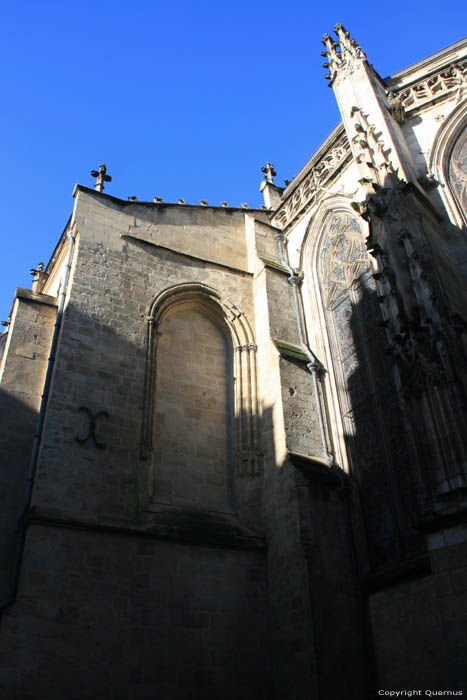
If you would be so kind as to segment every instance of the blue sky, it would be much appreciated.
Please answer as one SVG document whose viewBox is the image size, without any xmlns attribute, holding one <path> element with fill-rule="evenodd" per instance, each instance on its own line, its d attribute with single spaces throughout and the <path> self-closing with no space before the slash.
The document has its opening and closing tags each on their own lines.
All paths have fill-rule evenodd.
<svg viewBox="0 0 467 700">
<path fill-rule="evenodd" d="M 224 200 L 235 207 L 246 201 L 252 208 L 260 204 L 261 167 L 268 160 L 275 164 L 278 185 L 295 174 L 340 119 L 334 97 L 324 78 L 321 37 L 340 21 L 357 40 L 383 78 L 463 37 L 466 24 L 465 2 L 454 0 L 444 5 L 433 0 L 378 3 L 278 1 L 237 2 L 132 0 L 132 4 L 118 0 L 18 0 L 3 6 L 0 49 L 4 69 L 1 81 L 3 107 L 0 111 L 2 150 L 0 226 L 2 265 L 0 280 L 0 321 L 8 317 L 15 286 L 31 287 L 30 268 L 47 261 L 73 207 L 72 192 L 75 183 L 93 186 L 89 171 L 105 161 L 113 180 L 105 191 L 123 199 L 133 195 L 144 201 L 156 195 L 171 202 L 181 197 L 191 204 L 203 199 L 216 206 Z"/>
</svg>

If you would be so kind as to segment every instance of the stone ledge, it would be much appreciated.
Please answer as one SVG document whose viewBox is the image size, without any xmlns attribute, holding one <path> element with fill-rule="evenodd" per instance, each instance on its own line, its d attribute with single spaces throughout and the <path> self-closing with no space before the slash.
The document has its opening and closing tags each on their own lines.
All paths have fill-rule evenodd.
<svg viewBox="0 0 467 700">
<path fill-rule="evenodd" d="M 156 540 L 166 540 L 201 546 L 249 550 L 266 550 L 265 539 L 256 534 L 240 523 L 236 517 L 225 514 L 180 508 L 177 513 L 167 509 L 154 512 L 148 510 L 144 512 L 146 519 L 130 523 L 98 521 L 88 521 L 64 517 L 61 513 L 51 510 L 34 507 L 29 510 L 24 519 L 24 528 L 34 525 L 54 527 Z"/>
<path fill-rule="evenodd" d="M 33 292 L 29 289 L 18 287 L 15 291 L 15 298 L 23 300 L 31 301 L 39 303 L 57 307 L 58 305 L 58 298 L 49 295 Z"/>
<path fill-rule="evenodd" d="M 155 241 L 130 233 L 121 233 L 120 237 L 124 239 L 128 239 L 151 246 L 160 250 L 195 261 L 199 263 L 219 267 L 233 273 L 251 277 L 254 275 L 247 270 L 241 269 L 224 263 L 201 257 L 188 253 L 160 244 Z"/>
<path fill-rule="evenodd" d="M 329 466 L 327 462 L 322 457 L 310 456 L 294 452 L 288 452 L 288 458 L 294 466 L 300 469 L 306 477 L 334 486 L 338 489 L 344 486 L 350 478 L 346 472 L 336 466 Z"/>
<path fill-rule="evenodd" d="M 436 512 L 436 510 L 426 514 L 419 519 L 417 525 L 423 532 L 432 533 L 467 523 L 467 503 L 453 503 L 452 504 L 446 503 L 444 511 Z"/>
<path fill-rule="evenodd" d="M 290 275 L 290 271 L 282 265 L 279 263 L 269 258 L 258 255 L 259 259 L 264 263 L 265 267 L 267 267 L 288 275 Z"/>
<path fill-rule="evenodd" d="M 368 595 L 390 588 L 408 581 L 429 577 L 432 573 L 430 561 L 428 554 L 423 554 L 412 557 L 403 562 L 379 571 L 374 572 L 368 575 L 362 584 L 362 591 Z"/>
<path fill-rule="evenodd" d="M 273 342 L 277 349 L 280 355 L 284 358 L 291 361 L 309 364 L 310 363 L 310 359 L 303 350 L 300 346 L 278 339 L 273 339 Z"/>
</svg>

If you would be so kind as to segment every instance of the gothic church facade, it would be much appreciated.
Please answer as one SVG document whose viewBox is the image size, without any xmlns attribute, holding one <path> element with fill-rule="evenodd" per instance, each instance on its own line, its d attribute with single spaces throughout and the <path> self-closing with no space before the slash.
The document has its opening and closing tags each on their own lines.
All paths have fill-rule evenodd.
<svg viewBox="0 0 467 700">
<path fill-rule="evenodd" d="M 34 271 L 33 290 L 17 289 L 1 362 L 1 561 L 0 686 L 4 698 L 27 700 L 168 700 L 236 698 L 247 700 L 360 700 L 377 696 L 378 689 L 433 688 L 467 692 L 467 443 L 466 306 L 465 302 L 467 197 L 467 40 L 457 43 L 383 80 L 345 29 L 336 24 L 336 39 L 323 36 L 328 85 L 333 88 L 343 119 L 289 184 L 278 188 L 270 163 L 263 170 L 264 207 L 257 209 L 120 200 L 102 190 L 109 179 L 102 165 L 94 189 L 76 185 L 73 211 L 48 265 Z"/>
</svg>

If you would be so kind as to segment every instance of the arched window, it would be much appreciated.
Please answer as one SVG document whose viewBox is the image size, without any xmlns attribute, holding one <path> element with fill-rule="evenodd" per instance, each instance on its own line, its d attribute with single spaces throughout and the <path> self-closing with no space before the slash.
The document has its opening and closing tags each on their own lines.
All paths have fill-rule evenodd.
<svg viewBox="0 0 467 700">
<path fill-rule="evenodd" d="M 231 512 L 233 505 L 233 477 L 254 476 L 259 473 L 260 457 L 258 438 L 255 353 L 256 349 L 248 322 L 238 309 L 221 298 L 217 292 L 202 284 L 184 284 L 166 290 L 153 303 L 148 321 L 148 346 L 142 447 L 146 464 L 146 498 L 153 503 L 221 512 Z"/>
<path fill-rule="evenodd" d="M 401 533 L 410 529 L 410 520 L 416 508 L 412 501 L 409 508 L 404 502 L 411 490 L 412 479 L 409 455 L 398 396 L 394 380 L 392 359 L 389 353 L 372 267 L 359 220 L 347 208 L 329 209 L 311 228 L 306 245 L 309 269 L 305 270 L 314 280 L 309 304 L 316 309 L 314 317 L 319 318 L 328 368 L 337 404 L 334 409 L 341 426 L 350 470 L 359 483 L 366 520 L 371 560 L 374 565 L 384 565 L 401 555 Z"/>
<path fill-rule="evenodd" d="M 452 110 L 440 127 L 434 139 L 430 154 L 429 169 L 435 180 L 439 185 L 438 194 L 444 204 L 451 223 L 462 229 L 467 225 L 467 101 L 461 101 Z"/>
<path fill-rule="evenodd" d="M 378 356 L 378 369 L 388 364 L 384 351 L 386 346 L 383 329 L 377 324 L 380 319 L 376 297 L 376 291 L 369 259 L 360 225 L 356 217 L 343 211 L 328 213 L 323 226 L 317 256 L 317 275 L 327 334 L 329 340 L 347 451 L 354 474 L 371 470 L 380 442 L 377 437 L 378 408 L 375 404 L 376 393 L 382 388 L 380 384 L 385 382 L 384 372 L 380 371 L 375 377 L 374 356 Z"/>
<path fill-rule="evenodd" d="M 456 202 L 463 216 L 465 221 L 467 221 L 467 126 L 465 126 L 461 132 L 452 150 L 449 161 L 449 173 L 448 173 L 450 188 Z"/>
</svg>

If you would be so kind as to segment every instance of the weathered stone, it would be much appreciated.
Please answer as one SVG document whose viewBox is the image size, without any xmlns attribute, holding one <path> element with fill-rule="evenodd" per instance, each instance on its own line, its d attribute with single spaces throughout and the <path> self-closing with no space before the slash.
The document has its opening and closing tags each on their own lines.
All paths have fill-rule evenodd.
<svg viewBox="0 0 467 700">
<path fill-rule="evenodd" d="M 7 336 L 2 339 L 0 547 L 3 606 L 0 684 L 6 698 L 45 700 L 138 699 L 363 700 L 377 688 L 450 688 L 467 691 L 465 668 L 467 603 L 465 365 L 460 342 L 466 325 L 460 276 L 465 273 L 465 64 L 465 40 L 382 81 L 345 28 L 336 24 L 337 42 L 324 36 L 329 73 L 343 119 L 285 190 L 274 185 L 272 164 L 263 167 L 265 208 L 175 204 L 118 199 L 101 191 L 110 179 L 101 165 L 95 189 L 77 186 L 72 230 L 65 231 L 47 268 L 34 270 L 33 292 L 18 289 Z"/>
</svg>

